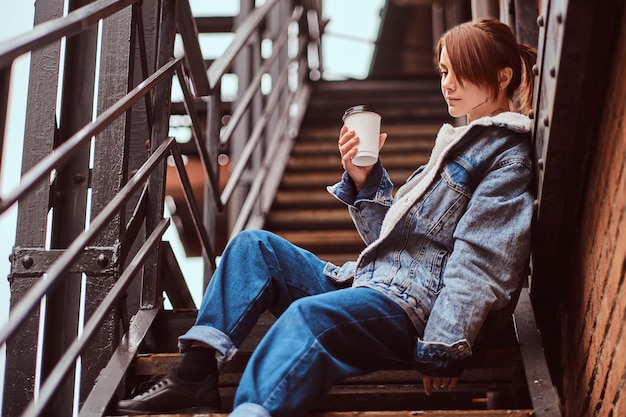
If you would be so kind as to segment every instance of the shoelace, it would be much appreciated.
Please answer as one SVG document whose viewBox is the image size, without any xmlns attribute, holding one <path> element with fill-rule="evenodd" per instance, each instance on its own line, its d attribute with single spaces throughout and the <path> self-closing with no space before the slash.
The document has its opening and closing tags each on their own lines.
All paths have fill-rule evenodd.
<svg viewBox="0 0 626 417">
<path fill-rule="evenodd" d="M 155 375 L 148 380 L 143 382 L 138 385 L 135 391 L 136 393 L 133 397 L 138 397 L 148 393 L 148 392 L 152 392 L 163 386 L 167 384 L 167 380 L 163 376 Z"/>
</svg>

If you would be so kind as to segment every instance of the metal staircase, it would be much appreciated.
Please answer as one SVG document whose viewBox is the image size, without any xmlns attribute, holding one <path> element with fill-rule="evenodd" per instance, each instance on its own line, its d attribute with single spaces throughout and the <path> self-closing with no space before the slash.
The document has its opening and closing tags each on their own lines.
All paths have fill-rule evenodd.
<svg viewBox="0 0 626 417">
<path fill-rule="evenodd" d="M 163 217 L 167 184 L 173 173 L 181 178 L 172 223 L 183 224 L 196 240 L 196 252 L 203 258 L 208 279 L 227 235 L 249 227 L 265 227 L 337 264 L 355 257 L 363 246 L 344 209 L 324 189 L 342 175 L 335 143 L 345 108 L 363 102 L 374 106 L 383 114 L 383 130 L 391 134 L 381 158 L 397 186 L 427 158 L 437 130 L 446 117 L 435 80 L 427 77 L 343 82 L 312 82 L 320 70 L 321 1 L 267 0 L 258 8 L 252 0 L 241 1 L 240 15 L 233 18 L 194 18 L 188 0 L 117 0 L 71 1 L 66 14 L 63 0 L 37 1 L 35 30 L 0 46 L 0 85 L 9 85 L 12 62 L 26 52 L 32 53 L 22 179 L 18 187 L 0 198 L 0 216 L 19 202 L 17 239 L 11 258 L 11 315 L 0 329 L 0 343 L 7 345 L 7 359 L 3 411 L 4 416 L 104 416 L 110 399 L 128 394 L 138 381 L 163 373 L 178 361 L 175 338 L 191 325 L 196 312 L 172 248 L 161 239 L 171 219 Z M 523 296 L 514 321 L 478 350 L 457 391 L 425 397 L 416 371 L 397 367 L 337 385 L 321 402 L 315 412 L 325 416 L 406 416 L 410 415 L 551 416 L 558 412 L 539 341 L 532 337 L 536 327 L 528 298 Z M 273 319 L 264 316 L 219 381 L 225 405 L 229 407 L 244 363 Z M 234 37 L 226 53 L 214 60 L 204 60 L 198 40 L 199 32 L 234 32 Z M 185 144 L 171 137 L 170 114 L 183 114 L 192 140 Z M 234 102 L 222 97 L 222 78 L 236 73 L 239 90 Z M 0 90 L 0 151 L 4 135 L 9 89 Z M 182 92 L 182 103 L 170 103 L 172 80 L 176 80 Z M 272 92 L 261 93 L 260 81 L 268 73 L 272 79 Z M 185 56 L 173 57 L 174 41 L 180 34 Z M 271 57 L 261 55 L 261 41 L 272 41 Z M 219 164 L 222 155 L 229 157 L 228 169 Z M 174 309 L 163 309 L 164 294 Z"/>
<path fill-rule="evenodd" d="M 372 103 L 383 115 L 383 130 L 390 136 L 380 158 L 397 186 L 418 166 L 427 161 L 436 134 L 442 122 L 451 122 L 439 100 L 438 81 L 435 77 L 403 81 L 385 80 L 371 81 L 316 82 L 300 133 L 295 142 L 264 227 L 315 253 L 323 259 L 339 263 L 356 258 L 363 245 L 347 213 L 347 209 L 326 191 L 325 186 L 337 181 L 342 173 L 336 145 L 343 109 L 354 103 Z M 523 296 L 516 314 L 503 328 L 485 329 L 475 348 L 474 358 L 454 391 L 433 393 L 429 398 L 424 392 L 418 372 L 400 365 L 361 377 L 350 379 L 336 386 L 319 402 L 312 415 L 320 417 L 358 416 L 369 417 L 395 417 L 417 415 L 448 417 L 454 416 L 515 417 L 536 415 L 551 416 L 557 411 L 548 407 L 540 412 L 538 405 L 549 391 L 545 386 L 537 390 L 537 381 L 550 380 L 538 340 L 532 340 L 534 322 L 527 296 Z M 241 373 L 256 344 L 274 320 L 270 315 L 264 315 L 233 361 L 227 365 L 220 376 L 220 391 L 226 411 L 230 409 Z M 172 343 L 170 353 L 141 352 L 132 366 L 131 387 L 157 374 L 164 374 L 181 359 Z M 194 315 L 186 311 L 167 313 L 181 324 L 181 332 L 193 323 Z"/>
</svg>

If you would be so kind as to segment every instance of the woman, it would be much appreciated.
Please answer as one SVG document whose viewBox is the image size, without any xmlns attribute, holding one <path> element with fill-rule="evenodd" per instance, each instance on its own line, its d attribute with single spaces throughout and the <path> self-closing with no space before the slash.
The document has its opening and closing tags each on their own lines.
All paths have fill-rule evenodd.
<svg viewBox="0 0 626 417">
<path fill-rule="evenodd" d="M 361 375 L 384 367 L 393 361 L 411 362 L 422 373 L 425 392 L 454 388 L 483 322 L 490 312 L 505 308 L 514 297 L 527 270 L 533 202 L 533 174 L 529 139 L 530 119 L 512 109 L 527 112 L 532 92 L 531 67 L 537 55 L 532 48 L 518 44 L 509 27 L 495 20 L 479 20 L 457 26 L 443 35 L 436 49 L 441 77 L 441 89 L 452 117 L 466 117 L 467 125 L 456 128 L 446 124 L 440 129 L 429 163 L 419 168 L 392 197 L 392 184 L 380 162 L 366 168 L 350 163 L 360 142 L 353 132 L 342 126 L 338 143 L 345 171 L 342 180 L 328 190 L 346 204 L 358 230 L 367 245 L 356 261 L 339 266 L 328 263 L 274 235 L 263 231 L 244 231 L 229 244 L 207 290 L 195 324 L 178 342 L 184 355 L 181 365 L 143 394 L 117 404 L 118 413 L 179 412 L 209 412 L 218 408 L 217 370 L 231 358 L 263 312 L 268 309 L 278 317 L 253 354 L 242 377 L 231 416 L 303 416 L 332 385 L 348 377 Z M 381 148 L 387 135 L 380 135 Z"/>
</svg>

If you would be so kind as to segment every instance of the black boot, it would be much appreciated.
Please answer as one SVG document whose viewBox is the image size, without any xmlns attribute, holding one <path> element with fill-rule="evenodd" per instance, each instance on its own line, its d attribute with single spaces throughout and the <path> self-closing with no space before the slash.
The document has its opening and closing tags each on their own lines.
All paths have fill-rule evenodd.
<svg viewBox="0 0 626 417">
<path fill-rule="evenodd" d="M 168 375 L 157 381 L 146 391 L 137 395 L 133 398 L 119 401 L 112 412 L 118 415 L 155 414 L 198 413 L 210 413 L 221 412 L 221 401 L 218 389 L 218 373 L 210 373 L 202 380 L 195 382 L 181 379 L 177 368 L 173 368 Z"/>
</svg>

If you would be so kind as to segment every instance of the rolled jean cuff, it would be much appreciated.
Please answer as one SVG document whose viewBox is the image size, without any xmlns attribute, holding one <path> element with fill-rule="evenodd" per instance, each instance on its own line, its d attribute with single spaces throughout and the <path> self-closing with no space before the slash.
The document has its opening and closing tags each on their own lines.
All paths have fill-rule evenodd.
<svg viewBox="0 0 626 417">
<path fill-rule="evenodd" d="M 194 341 L 202 342 L 212 347 L 216 352 L 216 358 L 220 367 L 225 363 L 231 360 L 236 353 L 237 349 L 228 336 L 221 331 L 212 327 L 199 325 L 194 325 L 183 335 L 178 338 L 178 346 L 181 353 L 183 353 L 191 346 Z"/>
<path fill-rule="evenodd" d="M 232 412 L 228 417 L 271 417 L 271 415 L 261 406 L 257 404 L 251 403 L 242 403 L 234 408 Z"/>
</svg>

